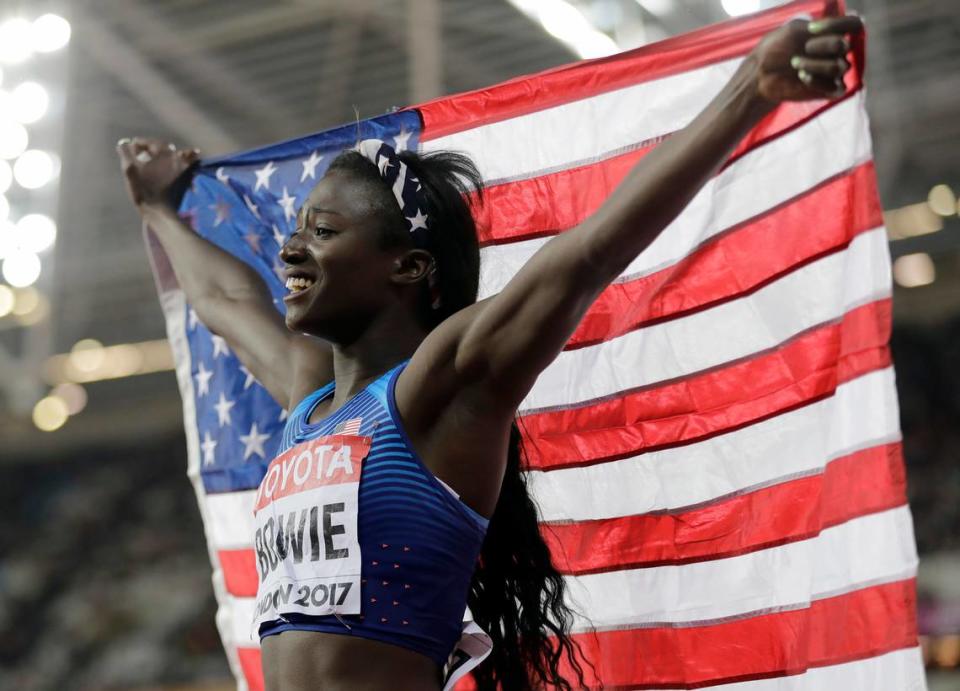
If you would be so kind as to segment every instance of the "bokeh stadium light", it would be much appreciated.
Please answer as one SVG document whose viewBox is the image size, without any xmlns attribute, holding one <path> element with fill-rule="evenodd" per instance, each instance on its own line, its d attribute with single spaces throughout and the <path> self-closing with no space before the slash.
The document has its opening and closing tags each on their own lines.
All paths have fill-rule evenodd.
<svg viewBox="0 0 960 691">
<path fill-rule="evenodd" d="M 43 253 L 49 251 L 56 241 L 56 224 L 51 217 L 57 193 L 36 195 L 32 192 L 48 186 L 58 178 L 60 165 L 58 153 L 49 149 L 50 124 L 42 122 L 49 117 L 51 102 L 50 88 L 32 77 L 44 56 L 64 48 L 70 42 L 71 26 L 63 17 L 49 13 L 32 18 L 22 16 L 0 17 L 0 102 L 0 223 L 0 275 L 11 287 L 24 288 L 33 284 L 41 277 Z M 18 319 L 21 326 L 36 323 L 26 319 Z"/>
</svg>

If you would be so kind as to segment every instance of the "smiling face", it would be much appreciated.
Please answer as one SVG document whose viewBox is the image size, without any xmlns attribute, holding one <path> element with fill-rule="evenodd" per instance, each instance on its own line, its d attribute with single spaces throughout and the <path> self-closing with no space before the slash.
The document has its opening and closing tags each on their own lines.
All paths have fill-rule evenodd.
<svg viewBox="0 0 960 691">
<path fill-rule="evenodd" d="M 306 199 L 297 217 L 297 228 L 279 254 L 286 265 L 288 295 L 284 299 L 287 308 L 286 323 L 291 330 L 322 337 L 333 342 L 349 341 L 382 310 L 401 301 L 404 283 L 397 280 L 398 263 L 407 250 L 402 240 L 394 243 L 384 242 L 392 235 L 390 223 L 401 223 L 398 210 L 389 193 L 349 172 L 331 171 L 321 180 Z"/>
</svg>

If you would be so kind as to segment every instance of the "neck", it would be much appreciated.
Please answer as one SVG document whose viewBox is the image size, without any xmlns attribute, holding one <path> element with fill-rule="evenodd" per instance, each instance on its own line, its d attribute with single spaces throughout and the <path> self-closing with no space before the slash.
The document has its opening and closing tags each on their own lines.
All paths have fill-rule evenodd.
<svg viewBox="0 0 960 691">
<path fill-rule="evenodd" d="M 403 360 L 411 357 L 428 332 L 414 322 L 405 314 L 393 313 L 377 319 L 357 337 L 346 344 L 333 344 L 333 359 L 335 383 L 335 391 L 332 407 L 336 409 L 375 379 Z"/>
</svg>

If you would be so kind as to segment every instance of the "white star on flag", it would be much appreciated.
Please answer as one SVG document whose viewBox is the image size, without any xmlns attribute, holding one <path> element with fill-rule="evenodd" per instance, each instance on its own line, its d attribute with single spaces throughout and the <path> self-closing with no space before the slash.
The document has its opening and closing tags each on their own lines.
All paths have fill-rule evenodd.
<svg viewBox="0 0 960 691">
<path fill-rule="evenodd" d="M 275 225 L 272 226 L 273 232 L 273 237 L 275 241 L 279 247 L 283 247 L 286 241 L 286 237 L 282 231 Z"/>
<path fill-rule="evenodd" d="M 243 199 L 246 205 L 251 212 L 252 212 L 259 220 L 260 216 L 257 205 L 246 195 L 243 195 Z"/>
<path fill-rule="evenodd" d="M 256 179 L 256 183 L 254 188 L 254 192 L 258 191 L 262 186 L 269 190 L 270 178 L 277 168 L 272 161 L 268 161 L 268 163 L 262 168 L 255 171 Z"/>
<path fill-rule="evenodd" d="M 398 152 L 406 150 L 408 145 L 408 141 L 413 133 L 402 129 L 394 138 L 396 144 L 395 149 Z"/>
<path fill-rule="evenodd" d="M 244 453 L 243 460 L 245 460 L 254 454 L 258 455 L 262 458 L 265 458 L 266 453 L 263 447 L 263 442 L 269 439 L 270 434 L 260 434 L 255 421 L 251 426 L 249 434 L 245 435 L 240 435 L 240 439 L 244 446 Z"/>
<path fill-rule="evenodd" d="M 283 422 L 288 418 L 288 411 L 284 409 L 281 409 L 281 412 L 278 421 Z"/>
<path fill-rule="evenodd" d="M 188 311 L 188 327 L 191 331 L 195 328 L 199 320 L 196 311 L 191 307 Z"/>
<path fill-rule="evenodd" d="M 245 377 L 244 386 L 244 391 L 256 381 L 256 379 L 244 365 L 240 365 L 239 370 L 244 373 Z"/>
<path fill-rule="evenodd" d="M 285 220 L 289 220 L 296 217 L 296 212 L 295 207 L 296 197 L 289 195 L 286 185 L 283 189 L 283 194 L 277 202 L 283 209 L 284 212 Z"/>
<path fill-rule="evenodd" d="M 303 170 L 300 180 L 301 183 L 308 177 L 312 179 L 316 179 L 316 168 L 318 164 L 323 158 L 323 156 L 314 151 L 309 158 L 302 162 Z"/>
<path fill-rule="evenodd" d="M 210 208 L 216 211 L 216 216 L 213 223 L 213 227 L 218 227 L 223 221 L 229 218 L 230 207 L 224 200 L 220 199 L 216 204 L 210 206 Z"/>
<path fill-rule="evenodd" d="M 411 224 L 411 232 L 419 228 L 426 228 L 426 222 L 428 217 L 425 215 L 418 209 L 416 215 L 412 217 L 407 217 L 407 219 Z"/>
<path fill-rule="evenodd" d="M 229 355 L 229 351 L 224 338 L 215 334 L 211 334 L 211 339 L 213 346 L 213 357 L 216 358 L 220 355 Z"/>
<path fill-rule="evenodd" d="M 228 425 L 232 425 L 231 415 L 230 412 L 236 402 L 226 398 L 224 393 L 220 392 L 218 402 L 214 407 L 218 415 L 219 426 Z"/>
<path fill-rule="evenodd" d="M 229 176 L 225 172 L 223 167 L 218 167 L 215 173 L 217 180 L 225 184 L 229 184 Z"/>
<path fill-rule="evenodd" d="M 209 393 L 209 380 L 213 375 L 213 371 L 206 370 L 202 361 L 201 361 L 198 368 L 198 372 L 194 375 L 197 381 L 198 391 L 198 396 L 202 396 Z"/>
<path fill-rule="evenodd" d="M 203 441 L 201 447 L 203 454 L 203 464 L 204 466 L 213 464 L 215 461 L 214 452 L 218 442 L 213 439 L 208 432 L 205 432 Z"/>
</svg>

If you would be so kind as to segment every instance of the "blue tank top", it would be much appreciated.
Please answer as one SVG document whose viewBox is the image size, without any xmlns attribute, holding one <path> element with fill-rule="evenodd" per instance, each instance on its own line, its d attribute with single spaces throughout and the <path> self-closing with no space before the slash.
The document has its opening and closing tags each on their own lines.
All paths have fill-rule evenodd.
<svg viewBox="0 0 960 691">
<path fill-rule="evenodd" d="M 364 388 L 336 412 L 314 424 L 307 422 L 316 406 L 335 392 L 333 382 L 307 396 L 289 415 L 277 456 L 298 444 L 327 435 L 348 434 L 371 438 L 370 450 L 363 463 L 359 484 L 357 530 L 361 554 L 361 614 L 316 616 L 280 611 L 280 618 L 260 624 L 260 638 L 288 630 L 304 630 L 358 636 L 398 645 L 428 656 L 442 667 L 459 639 L 468 589 L 489 521 L 459 501 L 417 456 L 402 426 L 395 403 L 396 380 L 408 362 L 404 361 Z"/>
</svg>

